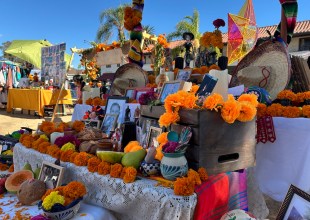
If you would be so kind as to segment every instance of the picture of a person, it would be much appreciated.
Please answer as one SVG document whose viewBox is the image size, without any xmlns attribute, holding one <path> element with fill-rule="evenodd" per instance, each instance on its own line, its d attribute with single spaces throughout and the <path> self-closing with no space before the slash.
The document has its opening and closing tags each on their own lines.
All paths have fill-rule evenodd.
<svg viewBox="0 0 310 220">
<path fill-rule="evenodd" d="M 107 116 L 106 117 L 104 120 L 102 127 L 102 131 L 108 135 L 110 135 L 110 132 L 113 131 L 115 126 L 114 127 L 115 123 L 115 116 L 111 115 Z"/>
<path fill-rule="evenodd" d="M 120 105 L 117 103 L 113 103 L 110 108 L 109 114 L 110 113 L 111 114 L 115 114 L 119 115 L 120 113 Z"/>
<path fill-rule="evenodd" d="M 180 84 L 181 83 L 176 83 L 172 84 L 166 84 L 163 89 L 160 99 L 161 102 L 163 103 L 167 97 L 168 95 L 176 93 L 178 91 Z"/>
<path fill-rule="evenodd" d="M 178 80 L 187 81 L 190 77 L 191 72 L 190 71 L 186 71 L 182 70 L 181 72 L 181 69 L 178 76 Z"/>
</svg>

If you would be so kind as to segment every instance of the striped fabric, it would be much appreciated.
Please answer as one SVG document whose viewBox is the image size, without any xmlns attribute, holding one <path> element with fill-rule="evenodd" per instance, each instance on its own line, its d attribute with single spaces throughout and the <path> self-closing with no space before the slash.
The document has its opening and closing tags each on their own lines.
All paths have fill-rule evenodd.
<svg viewBox="0 0 310 220">
<path fill-rule="evenodd" d="M 279 0 L 281 4 L 284 11 L 285 16 L 287 21 L 287 44 L 289 44 L 293 35 L 296 24 L 297 15 L 298 11 L 298 5 L 297 0 Z M 276 37 L 280 37 L 281 33 L 281 22 L 280 22 L 274 35 Z"/>
</svg>

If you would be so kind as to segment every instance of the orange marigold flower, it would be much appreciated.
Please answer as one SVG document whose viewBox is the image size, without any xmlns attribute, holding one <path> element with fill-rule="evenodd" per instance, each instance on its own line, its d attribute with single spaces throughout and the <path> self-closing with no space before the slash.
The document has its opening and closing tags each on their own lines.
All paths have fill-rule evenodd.
<svg viewBox="0 0 310 220">
<path fill-rule="evenodd" d="M 88 105 L 92 105 L 92 98 L 89 98 L 84 102 Z"/>
<path fill-rule="evenodd" d="M 287 106 L 285 107 L 283 107 L 282 114 L 283 117 L 294 118 L 300 117 L 301 115 L 301 109 L 299 107 Z"/>
<path fill-rule="evenodd" d="M 193 194 L 194 192 L 195 185 L 190 179 L 185 177 L 180 177 L 182 178 L 177 178 L 177 179 L 174 184 L 174 192 L 176 195 L 185 196 L 189 196 Z"/>
<path fill-rule="evenodd" d="M 257 117 L 262 117 L 266 115 L 267 113 L 267 106 L 265 104 L 261 103 L 259 103 L 257 107 Z"/>
<path fill-rule="evenodd" d="M 85 127 L 85 124 L 81 121 L 76 121 L 78 120 L 74 121 L 73 125 L 72 126 L 73 129 L 78 132 L 82 131 Z"/>
<path fill-rule="evenodd" d="M 194 186 L 201 185 L 201 180 L 199 174 L 199 173 L 192 169 L 189 169 L 188 173 L 187 174 L 187 175 L 191 182 L 192 182 L 196 185 Z"/>
<path fill-rule="evenodd" d="M 215 93 L 207 97 L 203 104 L 203 107 L 209 110 L 213 110 L 218 111 L 218 109 L 222 104 L 223 106 L 224 99 L 223 101 L 223 97 L 219 94 Z"/>
<path fill-rule="evenodd" d="M 302 113 L 304 117 L 310 118 L 310 105 L 304 105 L 302 108 Z"/>
<path fill-rule="evenodd" d="M 206 66 L 202 66 L 200 69 L 201 74 L 205 74 L 209 72 L 209 67 Z"/>
<path fill-rule="evenodd" d="M 118 163 L 111 165 L 110 176 L 115 178 L 119 178 L 121 174 L 122 170 L 122 165 Z"/>
<path fill-rule="evenodd" d="M 44 142 L 40 144 L 39 145 L 37 150 L 41 153 L 45 153 L 44 154 L 46 153 L 48 148 L 51 144 L 48 142 Z"/>
<path fill-rule="evenodd" d="M 306 91 L 308 92 L 304 92 L 304 100 L 309 100 L 310 98 L 310 91 Z"/>
<path fill-rule="evenodd" d="M 207 180 L 208 179 L 208 175 L 206 169 L 202 167 L 201 166 L 198 170 L 198 173 L 200 177 L 201 181 L 203 181 L 203 182 Z"/>
<path fill-rule="evenodd" d="M 191 91 L 189 92 L 196 94 L 197 90 L 198 92 L 199 86 L 198 85 L 194 85 L 191 87 Z"/>
<path fill-rule="evenodd" d="M 215 70 L 221 70 L 219 66 L 215 64 L 213 64 L 209 67 L 209 71 L 214 69 Z"/>
<path fill-rule="evenodd" d="M 158 137 L 157 135 L 157 140 L 160 144 L 164 143 L 164 144 L 168 142 L 168 137 L 167 139 L 168 132 L 165 132 L 161 133 Z"/>
<path fill-rule="evenodd" d="M 70 204 L 74 201 L 73 199 L 69 197 L 65 197 L 65 201 L 64 206 L 68 206 Z"/>
<path fill-rule="evenodd" d="M 267 115 L 269 115 L 275 117 L 280 117 L 282 116 L 283 106 L 281 104 L 276 103 L 272 104 L 273 105 L 267 107 Z"/>
<path fill-rule="evenodd" d="M 201 71 L 201 69 L 199 68 L 193 68 L 191 75 L 192 74 L 202 74 Z"/>
<path fill-rule="evenodd" d="M 160 146 L 159 145 L 156 149 L 156 152 L 155 159 L 161 161 L 164 155 L 163 156 L 162 148 L 165 143 L 161 143 Z"/>
<path fill-rule="evenodd" d="M 180 116 L 179 116 L 178 112 L 172 113 L 174 112 L 167 112 L 163 114 L 162 114 L 159 119 L 159 123 L 160 127 L 169 127 L 170 125 L 175 123 L 179 121 L 180 120 Z"/>
<path fill-rule="evenodd" d="M 111 164 L 105 161 L 102 161 L 98 166 L 98 174 L 102 175 L 106 175 L 110 173 L 111 168 Z"/>
<path fill-rule="evenodd" d="M 241 106 L 240 113 L 237 119 L 238 120 L 242 122 L 245 122 L 253 120 L 255 116 L 257 111 L 256 107 L 253 106 L 250 102 L 246 101 L 242 101 L 240 102 L 239 102 Z"/>
<path fill-rule="evenodd" d="M 296 96 L 296 100 L 294 101 L 300 102 L 304 102 L 304 101 L 306 97 L 305 98 L 305 93 L 297 93 Z"/>
<path fill-rule="evenodd" d="M 74 159 L 74 164 L 78 166 L 87 166 L 88 162 L 89 159 L 93 157 L 94 156 L 85 152 L 80 152 Z"/>
<path fill-rule="evenodd" d="M 120 177 L 122 179 L 123 179 L 126 173 L 126 171 L 127 167 L 123 167 L 122 170 Z"/>
<path fill-rule="evenodd" d="M 258 99 L 257 95 L 253 94 L 242 94 L 238 99 L 239 102 L 244 101 L 250 102 L 254 107 L 257 107 L 259 102 L 256 100 Z"/>
<path fill-rule="evenodd" d="M 125 174 L 123 178 L 123 181 L 126 183 L 131 183 L 135 181 L 137 173 L 137 170 L 133 167 L 127 167 L 125 170 Z"/>
<path fill-rule="evenodd" d="M 240 114 L 241 106 L 237 101 L 227 100 L 229 101 L 224 102 L 223 106 L 221 110 L 221 115 L 224 120 L 228 123 L 232 124 L 238 118 Z"/>
<path fill-rule="evenodd" d="M 70 150 L 62 151 L 61 150 L 60 160 L 64 162 L 70 162 L 70 158 L 71 156 L 75 151 L 71 149 Z"/>
<path fill-rule="evenodd" d="M 86 187 L 81 182 L 75 181 L 73 181 L 71 182 L 63 188 L 63 192 L 65 197 L 68 197 L 73 199 L 74 200 L 84 196 L 86 193 Z"/>
<path fill-rule="evenodd" d="M 197 106 L 196 103 L 197 99 L 198 101 L 198 96 L 194 96 L 196 95 L 193 93 L 187 93 L 184 97 L 184 99 L 182 107 L 186 108 L 191 109 L 195 108 Z"/>
<path fill-rule="evenodd" d="M 98 170 L 98 166 L 101 162 L 101 160 L 97 157 L 92 157 L 94 158 L 90 158 L 88 161 L 88 162 L 87 166 L 89 171 L 92 172 L 97 172 Z"/>
<path fill-rule="evenodd" d="M 285 90 L 281 91 L 277 96 L 277 99 L 288 99 L 292 101 L 295 101 L 297 98 L 296 94 L 293 92 L 289 90 Z"/>
<path fill-rule="evenodd" d="M 73 152 L 70 157 L 70 162 L 73 163 L 74 163 L 75 159 L 75 157 L 80 153 L 76 152 Z"/>
<path fill-rule="evenodd" d="M 0 163 L 0 171 L 5 171 L 9 169 L 9 166 L 6 164 Z"/>
<path fill-rule="evenodd" d="M 47 126 L 45 127 L 44 127 L 42 131 L 47 135 L 49 135 L 54 132 L 55 132 L 55 127 L 53 126 Z"/>
<path fill-rule="evenodd" d="M 181 96 L 180 93 L 174 93 L 176 94 L 171 94 L 167 96 L 165 100 L 164 105 L 166 112 L 173 112 L 178 111 L 180 107 L 181 107 L 183 103 L 184 97 Z"/>
<path fill-rule="evenodd" d="M 139 142 L 137 141 L 130 141 L 126 146 L 124 149 L 124 151 L 125 153 L 132 152 L 142 149 L 142 147 L 141 147 Z"/>
</svg>

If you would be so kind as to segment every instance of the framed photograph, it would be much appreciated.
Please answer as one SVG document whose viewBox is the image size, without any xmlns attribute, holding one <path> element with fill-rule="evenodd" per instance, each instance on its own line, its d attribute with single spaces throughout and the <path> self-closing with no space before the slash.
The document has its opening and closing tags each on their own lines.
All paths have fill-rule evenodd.
<svg viewBox="0 0 310 220">
<path fill-rule="evenodd" d="M 182 90 L 185 82 L 184 81 L 180 81 L 176 80 L 178 81 L 171 81 L 165 82 L 161 90 L 161 92 L 159 98 L 160 102 L 163 103 L 168 95 L 173 94 L 179 91 L 180 90 Z"/>
<path fill-rule="evenodd" d="M 85 125 L 86 128 L 90 128 L 90 127 L 94 128 L 98 128 L 99 129 L 101 124 L 100 120 L 82 120 L 82 121 Z"/>
<path fill-rule="evenodd" d="M 275 219 L 279 220 L 308 219 L 310 219 L 310 195 L 297 187 L 293 185 L 291 185 L 278 213 L 277 218 Z"/>
<path fill-rule="evenodd" d="M 50 189 L 57 188 L 55 187 L 61 186 L 63 177 L 64 171 L 65 168 L 54 164 L 46 161 L 43 161 L 42 163 L 41 170 L 39 176 L 39 180 L 45 182 L 47 188 Z"/>
<path fill-rule="evenodd" d="M 129 87 L 126 89 L 125 96 L 128 97 L 130 99 L 135 99 L 136 95 L 135 87 Z"/>
<path fill-rule="evenodd" d="M 117 114 L 118 116 L 118 123 L 121 124 L 124 117 L 123 113 L 125 108 L 125 104 L 127 103 L 128 99 L 128 97 L 114 96 L 109 96 L 107 100 L 105 112 L 107 114 Z"/>
<path fill-rule="evenodd" d="M 218 80 L 218 79 L 210 75 L 206 74 L 204 77 L 196 94 L 199 96 L 205 96 L 207 94 L 211 94 L 211 93 L 216 85 Z"/>
<path fill-rule="evenodd" d="M 138 102 L 140 97 L 140 96 L 145 93 L 150 92 L 155 90 L 153 88 L 145 87 L 143 88 L 136 88 L 135 91 L 135 98 Z"/>
<path fill-rule="evenodd" d="M 117 120 L 119 116 L 118 114 L 106 114 L 103 120 L 101 128 L 102 132 L 106 133 L 109 136 L 112 130 L 113 131 L 114 131 L 117 124 Z"/>
<path fill-rule="evenodd" d="M 192 72 L 192 69 L 179 69 L 178 74 L 177 72 L 176 80 L 186 81 L 189 80 Z"/>
<path fill-rule="evenodd" d="M 153 145 L 157 145 L 154 143 L 157 143 L 157 137 L 162 133 L 162 129 L 157 127 L 151 126 L 147 137 L 147 144 L 146 148 L 148 148 L 152 146 Z"/>
</svg>

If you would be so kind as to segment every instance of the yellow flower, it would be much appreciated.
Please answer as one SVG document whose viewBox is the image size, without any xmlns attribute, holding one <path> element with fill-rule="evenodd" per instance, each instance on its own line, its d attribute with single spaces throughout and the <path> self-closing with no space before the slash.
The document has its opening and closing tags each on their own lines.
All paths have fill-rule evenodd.
<svg viewBox="0 0 310 220">
<path fill-rule="evenodd" d="M 203 107 L 209 110 L 213 110 L 218 111 L 219 106 L 223 104 L 223 97 L 220 95 L 216 93 L 213 94 L 207 97 L 203 104 Z"/>
<path fill-rule="evenodd" d="M 52 192 L 46 197 L 45 198 L 43 201 L 42 205 L 44 209 L 48 211 L 52 208 L 54 204 L 58 203 L 63 205 L 65 202 L 65 198 L 57 193 L 60 193 L 57 191 L 53 191 L 55 192 Z"/>
<path fill-rule="evenodd" d="M 61 147 L 61 151 L 64 151 L 71 150 L 75 151 L 75 145 L 70 142 L 69 142 L 65 144 Z"/>
<path fill-rule="evenodd" d="M 45 140 L 48 141 L 49 141 L 49 139 L 45 134 L 41 134 L 43 135 L 40 135 L 40 138 Z"/>
</svg>

